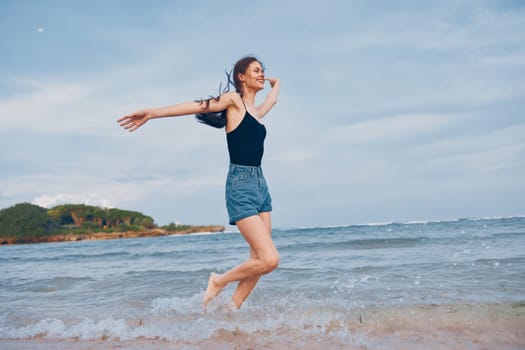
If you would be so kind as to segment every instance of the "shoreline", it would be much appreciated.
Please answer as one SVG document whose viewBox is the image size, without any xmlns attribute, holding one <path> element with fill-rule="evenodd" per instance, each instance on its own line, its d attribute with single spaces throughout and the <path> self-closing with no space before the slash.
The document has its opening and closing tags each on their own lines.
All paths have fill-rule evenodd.
<svg viewBox="0 0 525 350">
<path fill-rule="evenodd" d="M 242 325 L 247 313 L 215 311 L 208 315 L 207 319 L 220 320 L 226 324 L 201 337 L 159 334 L 159 321 L 170 320 L 169 316 L 153 319 L 128 320 L 119 328 L 106 328 L 104 332 L 95 332 L 90 328 L 78 333 L 84 327 L 97 327 L 97 323 L 66 325 L 59 333 L 37 327 L 34 332 L 21 337 L 0 337 L 1 348 L 22 350 L 51 348 L 56 350 L 113 349 L 124 347 L 128 349 L 165 349 L 194 348 L 207 350 L 241 348 L 286 350 L 290 348 L 315 349 L 323 348 L 336 349 L 395 349 L 414 350 L 424 348 L 440 350 L 459 348 L 469 350 L 491 348 L 510 350 L 521 349 L 525 344 L 525 338 L 523 334 L 525 301 L 512 302 L 503 301 L 498 303 L 432 304 L 420 304 L 397 306 L 378 306 L 341 310 L 347 317 L 296 325 L 281 321 L 277 324 L 252 329 Z M 287 316 L 308 316 L 308 311 L 287 311 Z M 202 316 L 195 316 L 185 322 L 197 322 Z"/>
<path fill-rule="evenodd" d="M 94 240 L 108 240 L 134 238 L 155 237 L 181 234 L 186 234 L 206 232 L 224 232 L 225 227 L 220 225 L 209 225 L 205 226 L 192 226 L 179 230 L 169 230 L 158 228 L 142 231 L 103 232 L 81 233 L 75 233 L 73 232 L 49 235 L 49 236 L 25 238 L 6 237 L 0 238 L 0 245 L 34 244 L 39 243 L 71 242 L 75 241 Z"/>
</svg>

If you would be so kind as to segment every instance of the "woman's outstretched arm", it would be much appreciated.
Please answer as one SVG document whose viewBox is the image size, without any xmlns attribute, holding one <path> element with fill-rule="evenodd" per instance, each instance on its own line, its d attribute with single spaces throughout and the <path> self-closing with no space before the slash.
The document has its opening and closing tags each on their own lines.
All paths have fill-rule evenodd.
<svg viewBox="0 0 525 350">
<path fill-rule="evenodd" d="M 280 90 L 280 80 L 277 78 L 265 78 L 270 84 L 271 90 L 268 94 L 265 99 L 261 104 L 261 105 L 257 107 L 257 114 L 259 118 L 264 117 L 272 108 L 277 102 L 278 97 Z"/>
<path fill-rule="evenodd" d="M 226 93 L 221 95 L 219 100 L 211 99 L 208 106 L 203 102 L 185 102 L 166 107 L 152 108 L 137 111 L 119 118 L 117 121 L 122 127 L 131 132 L 136 130 L 147 122 L 148 120 L 158 118 L 182 116 L 206 112 L 219 112 L 227 109 L 235 104 L 235 98 L 237 94 L 233 93 Z"/>
</svg>

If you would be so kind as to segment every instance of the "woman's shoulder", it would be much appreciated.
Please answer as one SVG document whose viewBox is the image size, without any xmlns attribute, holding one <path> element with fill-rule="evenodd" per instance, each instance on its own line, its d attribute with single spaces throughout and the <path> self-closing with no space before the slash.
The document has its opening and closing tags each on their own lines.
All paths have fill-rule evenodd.
<svg viewBox="0 0 525 350">
<path fill-rule="evenodd" d="M 236 103 L 242 103 L 242 99 L 240 95 L 236 92 L 227 92 L 221 95 L 221 98 L 224 98 L 223 97 L 232 101 Z"/>
<path fill-rule="evenodd" d="M 223 98 L 228 101 L 230 101 L 232 106 L 237 109 L 242 109 L 243 104 L 241 96 L 236 92 L 226 92 L 220 96 L 221 100 Z"/>
</svg>

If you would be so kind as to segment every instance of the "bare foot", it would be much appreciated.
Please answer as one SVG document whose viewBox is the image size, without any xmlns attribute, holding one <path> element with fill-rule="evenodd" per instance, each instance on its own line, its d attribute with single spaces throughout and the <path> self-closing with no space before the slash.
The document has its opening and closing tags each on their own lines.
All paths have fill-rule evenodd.
<svg viewBox="0 0 525 350">
<path fill-rule="evenodd" d="M 202 311 L 204 312 L 208 303 L 214 298 L 219 295 L 219 294 L 223 288 L 218 282 L 219 276 L 218 274 L 212 272 L 210 275 L 206 292 L 204 296 Z"/>
<path fill-rule="evenodd" d="M 236 312 L 240 309 L 240 305 L 239 308 L 235 303 L 234 301 L 230 301 L 226 307 L 226 310 L 231 313 L 232 312 Z"/>
</svg>

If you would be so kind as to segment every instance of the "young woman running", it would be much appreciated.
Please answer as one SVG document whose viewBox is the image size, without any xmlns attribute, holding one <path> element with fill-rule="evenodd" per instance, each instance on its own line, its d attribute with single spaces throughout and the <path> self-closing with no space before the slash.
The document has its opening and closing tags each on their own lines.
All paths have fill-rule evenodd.
<svg viewBox="0 0 525 350">
<path fill-rule="evenodd" d="M 236 308 L 240 308 L 242 304 L 255 287 L 261 276 L 275 270 L 279 263 L 279 255 L 271 237 L 271 198 L 261 167 L 266 129 L 261 120 L 276 104 L 280 88 L 279 78 L 266 78 L 262 63 L 252 56 L 241 58 L 235 65 L 232 74 L 236 92 L 223 92 L 219 97 L 189 102 L 185 102 L 166 107 L 140 110 L 125 116 L 117 120 L 121 126 L 130 131 L 135 131 L 151 119 L 196 114 L 200 122 L 219 128 L 225 127 L 230 163 L 226 183 L 226 203 L 230 224 L 236 225 L 250 247 L 250 258 L 243 263 L 222 274 L 211 273 L 209 279 L 203 302 L 203 311 L 210 301 L 217 296 L 225 286 L 232 282 L 239 282 L 231 300 Z M 255 95 L 264 88 L 266 80 L 272 88 L 259 106 L 255 106 Z"/>
</svg>

